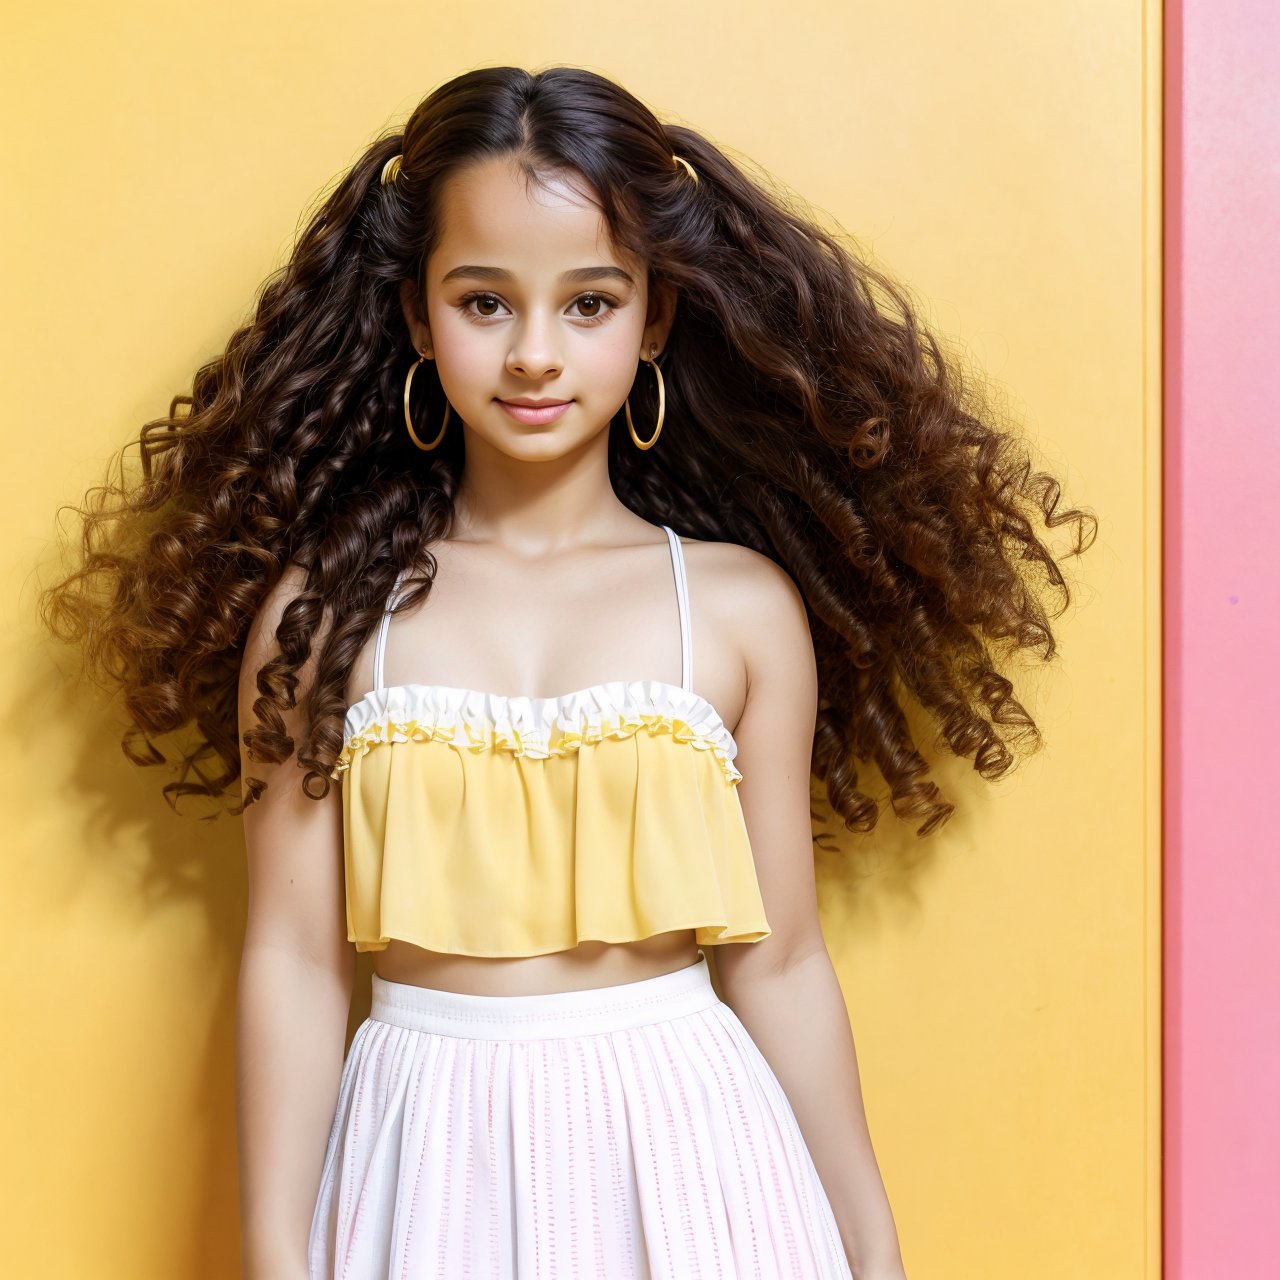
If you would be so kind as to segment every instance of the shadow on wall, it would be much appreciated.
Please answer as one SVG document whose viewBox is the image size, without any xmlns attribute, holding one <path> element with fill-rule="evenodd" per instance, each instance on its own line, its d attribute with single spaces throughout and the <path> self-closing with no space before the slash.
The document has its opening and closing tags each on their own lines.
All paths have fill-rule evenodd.
<svg viewBox="0 0 1280 1280">
<path fill-rule="evenodd" d="M 186 1257 L 173 1259 L 175 1273 L 203 1280 L 225 1275 L 237 1256 L 234 1228 L 239 1216 L 235 1102 L 235 1033 L 237 989 L 247 901 L 244 836 L 240 819 L 213 802 L 189 797 L 174 810 L 160 789 L 176 775 L 167 766 L 139 767 L 126 758 L 119 744 L 127 722 L 122 706 L 79 675 L 77 654 L 42 636 L 36 617 L 37 578 L 52 581 L 53 571 L 31 575 L 18 611 L 32 641 L 16 646 L 3 719 L 9 742 L 22 744 L 22 757 L 40 772 L 39 801 L 60 808 L 51 825 L 58 847 L 16 851 L 24 858 L 41 860 L 42 911 L 50 921 L 71 917 L 77 902 L 92 892 L 96 908 L 119 913 L 104 932 L 145 937 L 150 923 L 174 910 L 185 920 L 202 921 L 203 937 L 192 942 L 190 976 L 193 999 L 210 1011 L 200 1055 L 184 1042 L 179 1053 L 168 1054 L 162 1026 L 149 1021 L 144 1034 L 119 1024 L 119 1036 L 136 1042 L 149 1063 L 171 1056 L 200 1062 L 199 1071 L 178 1085 L 175 1096 L 188 1108 L 181 1132 L 183 1191 L 192 1193 L 192 1217 L 175 1236 L 184 1242 Z M 139 1119 L 139 1123 L 119 1126 L 139 1145 L 120 1154 L 123 1165 L 161 1170 L 173 1164 L 172 1134 Z M 346 1044 L 368 1012 L 372 956 L 360 956 Z M 84 1044 L 85 1059 L 92 1061 L 94 1045 Z M 189 1022 L 173 1034 L 190 1035 Z M 103 1106 L 120 1104 L 104 1096 Z"/>
</svg>

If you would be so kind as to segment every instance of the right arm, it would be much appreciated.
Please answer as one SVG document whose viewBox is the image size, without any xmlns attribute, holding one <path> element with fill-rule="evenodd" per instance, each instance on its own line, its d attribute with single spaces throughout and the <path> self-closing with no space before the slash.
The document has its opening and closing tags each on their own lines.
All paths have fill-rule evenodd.
<svg viewBox="0 0 1280 1280">
<path fill-rule="evenodd" d="M 236 1095 L 243 1273 L 244 1280 L 306 1280 L 306 1245 L 328 1137 L 336 1106 L 355 971 L 355 951 L 346 939 L 341 788 L 334 782 L 325 801 L 310 799 L 300 790 L 304 772 L 293 757 L 275 765 L 249 760 L 241 740 L 242 775 L 263 778 L 268 788 L 243 814 L 248 868 L 248 908 L 237 994 L 236 1039 Z M 239 682 L 238 713 L 241 734 L 254 720 L 255 674 L 278 650 L 273 636 L 282 613 L 304 576 L 292 565 L 255 615 L 246 643 Z M 298 744 L 305 727 L 306 701 L 322 636 L 299 674 L 298 705 L 283 714 L 287 730 Z"/>
</svg>

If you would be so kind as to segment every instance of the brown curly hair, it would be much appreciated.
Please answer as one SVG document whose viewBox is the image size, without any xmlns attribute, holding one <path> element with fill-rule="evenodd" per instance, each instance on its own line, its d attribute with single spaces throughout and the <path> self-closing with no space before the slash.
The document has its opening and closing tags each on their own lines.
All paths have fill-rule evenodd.
<svg viewBox="0 0 1280 1280">
<path fill-rule="evenodd" d="M 428 95 L 402 129 L 373 142 L 306 220 L 288 262 L 263 285 L 253 317 L 139 435 L 142 476 L 93 488 L 76 512 L 83 522 L 76 566 L 41 595 L 41 618 L 58 637 L 82 645 L 88 671 L 122 692 L 131 723 L 122 748 L 139 765 L 166 763 L 153 736 L 184 729 L 191 739 L 164 794 L 222 797 L 240 775 L 236 685 L 254 610 L 293 561 L 306 575 L 275 632 L 280 652 L 257 672 L 256 724 L 240 727 L 250 758 L 279 763 L 296 751 L 307 795 L 325 797 L 342 738 L 348 672 L 378 619 L 398 569 L 434 566 L 428 545 L 447 531 L 463 459 L 456 432 L 424 463 L 402 430 L 403 376 L 414 357 L 398 294 L 402 279 L 419 281 L 439 232 L 439 192 L 449 175 L 481 158 L 511 156 L 530 178 L 569 171 L 587 181 L 615 238 L 679 293 L 665 360 L 668 408 L 660 447 L 643 454 L 629 447 L 621 414 L 610 425 L 610 472 L 618 498 L 639 516 L 701 539 L 738 542 L 770 557 L 790 574 L 806 600 L 821 684 L 812 770 L 849 830 L 871 830 L 878 807 L 859 787 L 859 761 L 875 761 L 897 815 L 919 820 L 923 836 L 951 814 L 910 737 L 899 696 L 908 691 L 936 718 L 947 746 L 991 780 L 1012 767 L 1008 740 L 1039 739 L 1039 731 L 993 663 L 989 640 L 1053 655 L 1055 642 L 1035 587 L 1069 589 L 1032 522 L 1076 524 L 1072 555 L 1091 545 L 1097 522 L 1088 510 L 1059 510 L 1060 484 L 1032 468 L 1013 432 L 998 430 L 974 383 L 918 320 L 907 292 L 864 261 L 848 235 L 827 230 L 765 174 L 753 177 L 698 131 L 661 123 L 642 102 L 611 80 L 572 65 L 531 72 L 501 65 L 465 72 Z M 317 655 L 301 745 L 283 730 L 322 618 L 332 619 Z M 439 421 L 444 395 L 429 364 L 414 381 L 426 421 Z M 395 184 L 379 182 L 384 163 L 403 153 Z M 656 416 L 652 378 L 632 392 Z M 241 813 L 266 784 L 246 777 Z M 431 588 L 428 576 L 405 599 L 412 604 Z M 694 165 L 696 185 L 672 155 Z"/>
</svg>

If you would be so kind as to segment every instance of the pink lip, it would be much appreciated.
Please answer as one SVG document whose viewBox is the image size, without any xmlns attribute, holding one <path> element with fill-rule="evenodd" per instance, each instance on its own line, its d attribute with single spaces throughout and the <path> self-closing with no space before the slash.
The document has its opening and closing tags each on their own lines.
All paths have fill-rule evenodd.
<svg viewBox="0 0 1280 1280">
<path fill-rule="evenodd" d="M 540 406 L 519 405 L 499 399 L 498 403 L 515 419 L 528 425 L 541 425 L 556 420 L 574 402 L 568 401 Z"/>
</svg>

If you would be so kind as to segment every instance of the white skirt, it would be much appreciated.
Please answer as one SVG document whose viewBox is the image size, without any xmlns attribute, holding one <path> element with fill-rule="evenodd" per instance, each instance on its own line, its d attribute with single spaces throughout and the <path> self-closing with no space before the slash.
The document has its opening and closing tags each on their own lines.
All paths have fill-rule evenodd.
<svg viewBox="0 0 1280 1280">
<path fill-rule="evenodd" d="M 665 1280 L 851 1277 L 830 1205 L 783 1088 L 739 1019 L 715 993 L 704 953 L 692 966 L 644 980 L 585 990 L 514 996 L 477 996 L 386 981 L 374 974 L 371 1015 L 358 1027 L 345 1062 L 310 1234 L 309 1271 L 312 1280 L 467 1278 L 563 1280 L 568 1277 L 661 1277 Z"/>
</svg>

